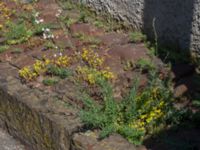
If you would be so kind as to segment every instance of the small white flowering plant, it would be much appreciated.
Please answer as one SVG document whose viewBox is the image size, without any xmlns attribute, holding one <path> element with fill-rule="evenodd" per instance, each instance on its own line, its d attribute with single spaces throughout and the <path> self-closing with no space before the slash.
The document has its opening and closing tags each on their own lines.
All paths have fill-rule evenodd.
<svg viewBox="0 0 200 150">
<path fill-rule="evenodd" d="M 58 9 L 58 10 L 55 16 L 58 18 L 59 18 L 62 13 L 62 9 Z"/>
<path fill-rule="evenodd" d="M 45 39 L 53 39 L 54 37 L 54 36 L 50 30 L 50 29 L 46 23 L 45 25 L 44 18 L 43 20 L 40 16 L 40 13 L 39 12 L 35 12 L 33 15 L 33 19 L 32 23 L 33 21 L 34 31 L 35 29 L 34 33 L 39 35 L 42 34 L 44 40 Z"/>
<path fill-rule="evenodd" d="M 43 34 L 43 39 L 54 39 L 54 35 L 53 34 L 49 28 L 42 28 Z"/>
</svg>

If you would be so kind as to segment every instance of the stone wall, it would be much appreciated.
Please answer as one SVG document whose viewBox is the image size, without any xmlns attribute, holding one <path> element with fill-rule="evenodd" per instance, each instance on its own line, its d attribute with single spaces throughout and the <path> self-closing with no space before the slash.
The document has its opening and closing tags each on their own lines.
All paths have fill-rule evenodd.
<svg viewBox="0 0 200 150">
<path fill-rule="evenodd" d="M 130 143 L 118 134 L 115 134 L 103 140 L 98 140 L 99 134 L 97 131 L 93 132 L 94 131 L 80 132 L 84 130 L 83 129 L 83 125 L 80 121 L 78 114 L 78 110 L 72 107 L 68 107 L 58 100 L 58 95 L 55 95 L 55 93 L 47 93 L 38 89 L 34 89 L 22 84 L 17 75 L 18 69 L 8 63 L 4 63 L 0 62 L 0 126 L 9 132 L 13 136 L 19 139 L 23 143 L 28 146 L 33 150 L 101 150 L 140 150 L 140 148 L 137 149 L 134 145 Z"/>
<path fill-rule="evenodd" d="M 200 39 L 200 10 L 199 12 L 200 6 L 200 0 L 73 0 L 76 1 L 81 1 L 85 4 L 93 8 L 99 12 L 105 12 L 110 14 L 117 19 L 125 21 L 131 25 L 135 28 L 143 31 L 147 34 L 149 38 L 154 39 L 153 21 L 155 17 L 155 27 L 158 38 L 159 43 L 170 46 L 179 48 L 183 50 L 189 50 L 189 49 L 193 51 L 200 52 L 200 43 L 199 45 Z"/>
</svg>

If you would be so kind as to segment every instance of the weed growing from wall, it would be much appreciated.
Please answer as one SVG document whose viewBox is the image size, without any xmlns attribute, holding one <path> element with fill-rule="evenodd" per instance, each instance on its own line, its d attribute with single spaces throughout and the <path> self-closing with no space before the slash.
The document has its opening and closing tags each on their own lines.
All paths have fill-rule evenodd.
<svg viewBox="0 0 200 150">
<path fill-rule="evenodd" d="M 138 84 L 139 80 L 136 80 L 133 84 L 133 86 L 128 95 L 122 99 L 120 103 L 114 99 L 111 85 L 102 78 L 97 78 L 96 82 L 101 89 L 102 99 L 102 103 L 100 104 L 93 99 L 87 95 L 83 98 L 84 105 L 84 109 L 81 110 L 80 115 L 83 122 L 90 127 L 94 128 L 101 129 L 100 138 L 103 138 L 115 132 L 120 134 L 136 145 L 141 144 L 145 136 L 153 133 L 158 130 L 167 125 L 167 120 L 172 116 L 173 108 L 172 104 L 173 100 L 172 93 L 170 86 L 167 81 L 162 81 L 155 72 L 150 72 L 150 80 L 147 87 L 141 91 L 138 91 Z"/>
</svg>

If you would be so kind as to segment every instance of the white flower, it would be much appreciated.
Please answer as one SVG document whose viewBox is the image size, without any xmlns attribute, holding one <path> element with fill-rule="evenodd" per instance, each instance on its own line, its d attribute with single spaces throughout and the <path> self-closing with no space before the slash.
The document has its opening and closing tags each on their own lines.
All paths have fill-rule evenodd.
<svg viewBox="0 0 200 150">
<path fill-rule="evenodd" d="M 34 16 L 37 17 L 39 16 L 39 12 L 36 12 Z"/>
<path fill-rule="evenodd" d="M 62 10 L 60 9 L 57 10 L 59 11 L 57 12 L 62 13 Z"/>
<path fill-rule="evenodd" d="M 37 20 L 35 20 L 35 23 L 37 24 L 41 23 Z"/>
<path fill-rule="evenodd" d="M 55 46 L 55 49 L 58 49 L 58 46 Z"/>
<path fill-rule="evenodd" d="M 61 9 L 58 9 L 58 12 L 56 13 L 56 17 L 59 17 L 61 15 L 62 11 Z"/>
<path fill-rule="evenodd" d="M 45 31 L 47 32 L 50 32 L 50 29 L 48 28 L 47 27 Z"/>
<path fill-rule="evenodd" d="M 43 33 L 43 38 L 46 39 L 47 39 L 47 37 L 45 33 Z"/>
<path fill-rule="evenodd" d="M 61 15 L 57 13 L 55 16 L 56 16 L 57 18 Z"/>
<path fill-rule="evenodd" d="M 60 51 L 59 55 L 62 56 L 63 55 Z"/>
<path fill-rule="evenodd" d="M 54 57 L 57 57 L 57 54 L 54 54 Z"/>
<path fill-rule="evenodd" d="M 40 23 L 44 22 L 44 19 L 40 19 L 39 21 Z"/>
</svg>

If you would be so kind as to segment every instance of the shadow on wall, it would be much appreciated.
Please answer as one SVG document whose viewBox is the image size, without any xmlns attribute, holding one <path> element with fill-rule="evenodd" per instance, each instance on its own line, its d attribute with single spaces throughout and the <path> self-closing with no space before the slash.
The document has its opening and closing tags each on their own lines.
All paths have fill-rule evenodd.
<svg viewBox="0 0 200 150">
<path fill-rule="evenodd" d="M 144 13 L 143 20 L 144 24 L 143 28 L 145 33 L 147 33 L 151 40 L 155 39 L 153 29 L 153 21 L 155 17 L 155 29 L 158 36 L 158 43 L 161 45 L 165 46 L 165 44 L 169 45 L 172 47 L 176 47 L 177 49 L 188 50 L 189 50 L 191 41 L 192 24 L 193 18 L 194 0 L 145 0 Z"/>
<path fill-rule="evenodd" d="M 191 34 L 194 29 L 193 24 L 193 19 L 194 7 L 196 0 L 145 0 L 143 22 L 144 22 L 143 27 L 145 33 L 148 33 L 148 38 L 149 36 L 151 40 L 155 40 L 155 36 L 153 27 L 154 17 L 155 19 L 155 28 L 158 38 L 158 43 L 160 47 L 168 45 L 180 51 L 179 56 L 183 51 L 181 50 L 188 50 L 184 52 L 189 53 L 190 46 L 192 41 L 191 40 Z M 144 145 L 148 148 L 152 150 L 200 150 L 200 112 L 193 116 L 189 116 L 183 120 L 186 122 L 183 122 L 177 126 L 172 128 L 168 130 L 164 130 L 149 138 L 144 141 Z"/>
<path fill-rule="evenodd" d="M 185 124 L 180 126 L 175 127 L 169 130 L 160 132 L 158 135 L 145 141 L 144 140 L 144 145 L 150 150 L 199 150 L 200 148 L 200 128 L 199 128 L 192 126 L 192 122 L 188 123 Z"/>
</svg>

